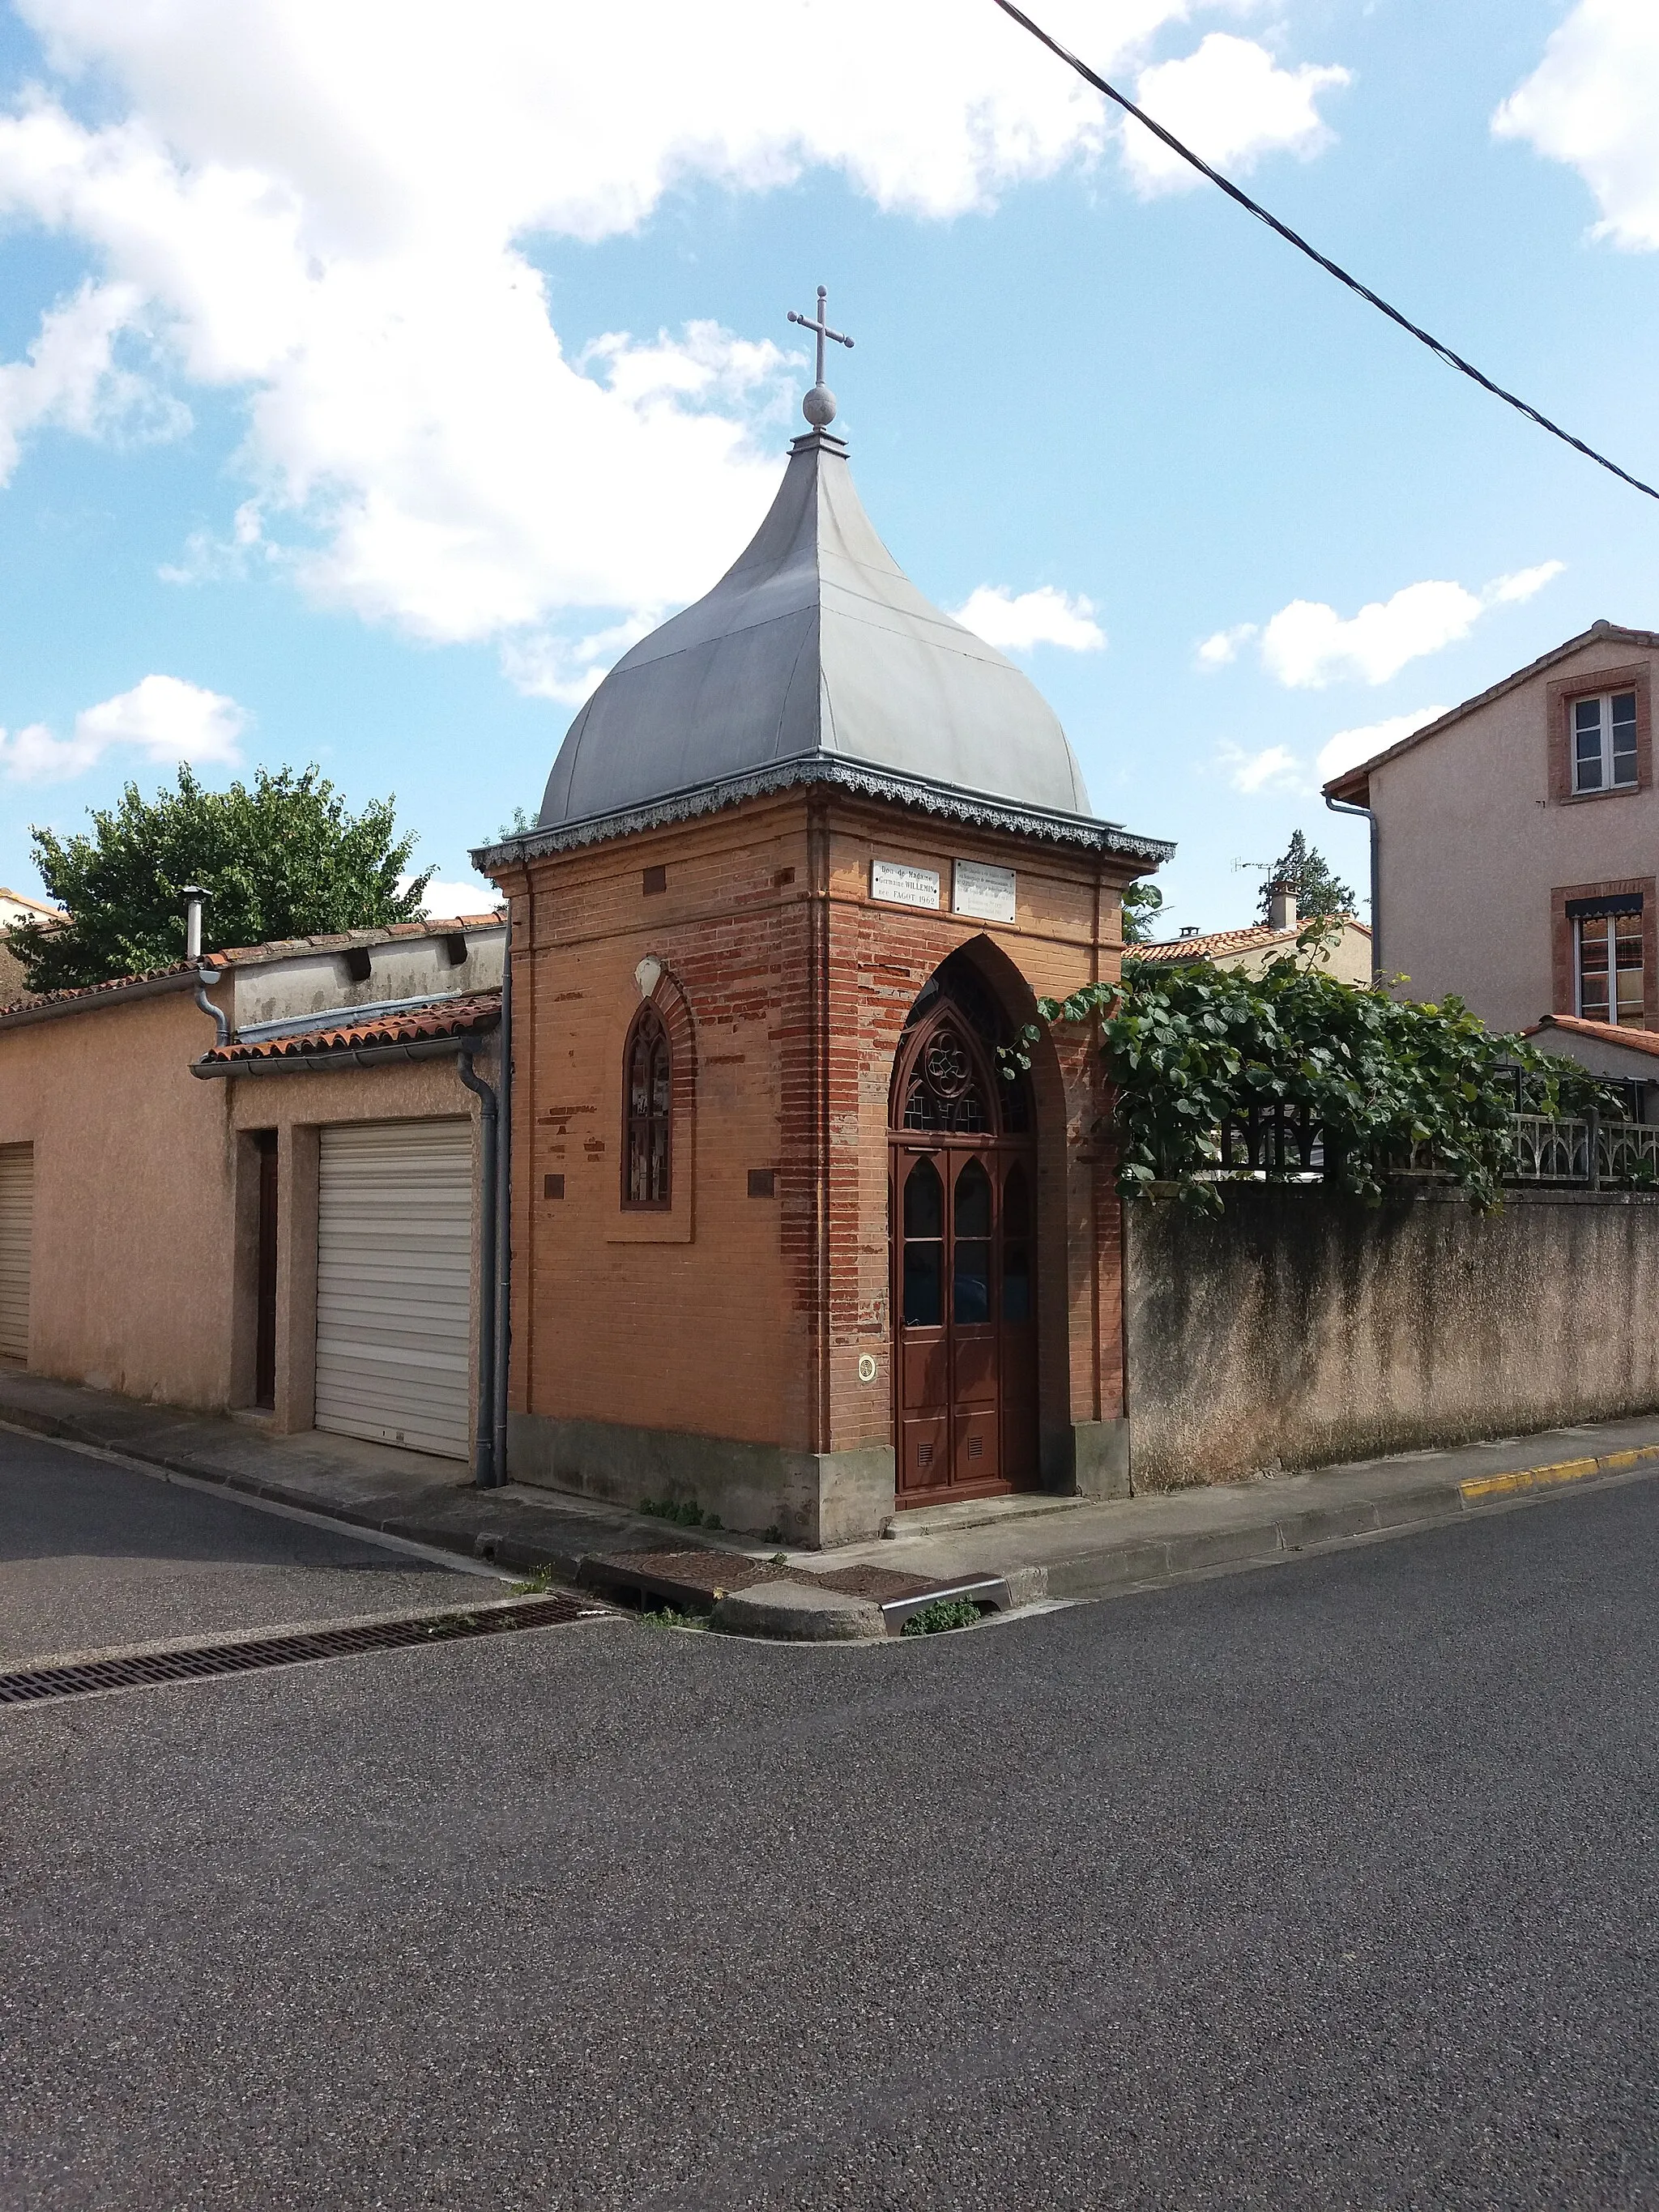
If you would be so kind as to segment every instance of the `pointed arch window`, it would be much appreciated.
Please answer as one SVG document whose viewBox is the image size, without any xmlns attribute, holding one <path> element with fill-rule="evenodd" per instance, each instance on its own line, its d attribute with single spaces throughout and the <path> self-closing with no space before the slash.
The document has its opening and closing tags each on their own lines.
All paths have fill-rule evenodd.
<svg viewBox="0 0 1659 2212">
<path fill-rule="evenodd" d="M 623 1202 L 626 1208 L 643 1210 L 668 1210 L 672 1203 L 672 1054 L 667 1027 L 655 1006 L 648 1002 L 641 1007 L 630 1029 L 624 1051 L 624 1127 Z"/>
</svg>

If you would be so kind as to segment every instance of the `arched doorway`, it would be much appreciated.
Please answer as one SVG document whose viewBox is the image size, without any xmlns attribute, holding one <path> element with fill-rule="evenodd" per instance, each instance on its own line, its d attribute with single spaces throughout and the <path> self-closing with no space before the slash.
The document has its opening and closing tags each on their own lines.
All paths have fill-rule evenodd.
<svg viewBox="0 0 1659 2212">
<path fill-rule="evenodd" d="M 1000 1079 L 995 1049 L 1007 1025 L 981 977 L 957 955 L 930 981 L 912 1010 L 896 1059 L 888 1115 L 897 1505 L 903 1507 L 988 1496 L 1035 1486 L 1037 1477 L 1036 1188 L 1035 1140 L 1029 1083 Z"/>
</svg>

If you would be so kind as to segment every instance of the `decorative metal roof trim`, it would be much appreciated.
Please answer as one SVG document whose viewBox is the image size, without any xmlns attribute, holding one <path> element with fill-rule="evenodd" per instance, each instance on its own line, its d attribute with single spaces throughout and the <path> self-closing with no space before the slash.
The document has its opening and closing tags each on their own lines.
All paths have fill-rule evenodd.
<svg viewBox="0 0 1659 2212">
<path fill-rule="evenodd" d="M 1135 836 L 1116 823 L 1031 809 L 832 756 L 813 752 L 681 791 L 641 806 L 530 831 L 471 851 L 471 862 L 483 874 L 526 860 L 688 820 L 754 798 L 801 786 L 825 785 L 863 796 L 884 799 L 955 820 L 1161 863 L 1173 857 L 1174 842 Z"/>
</svg>

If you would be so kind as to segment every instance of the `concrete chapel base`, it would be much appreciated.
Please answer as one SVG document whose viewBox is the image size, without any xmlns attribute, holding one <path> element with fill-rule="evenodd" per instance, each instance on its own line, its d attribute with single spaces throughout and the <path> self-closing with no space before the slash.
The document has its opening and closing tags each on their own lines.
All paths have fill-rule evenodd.
<svg viewBox="0 0 1659 2212">
<path fill-rule="evenodd" d="M 1113 1419 L 1073 1423 L 1072 1427 L 1070 1479 L 1054 1486 L 1073 1495 L 1096 1499 L 1121 1499 L 1132 1495 L 1129 1419 L 1125 1415 Z"/>
<path fill-rule="evenodd" d="M 890 1445 L 814 1454 L 717 1437 L 592 1420 L 514 1413 L 509 1416 L 508 1465 L 512 1480 L 553 1487 L 635 1509 L 647 1501 L 696 1504 L 732 1530 L 763 1535 L 775 1528 L 781 1541 L 817 1548 L 876 1537 L 894 1510 L 896 1456 Z"/>
</svg>

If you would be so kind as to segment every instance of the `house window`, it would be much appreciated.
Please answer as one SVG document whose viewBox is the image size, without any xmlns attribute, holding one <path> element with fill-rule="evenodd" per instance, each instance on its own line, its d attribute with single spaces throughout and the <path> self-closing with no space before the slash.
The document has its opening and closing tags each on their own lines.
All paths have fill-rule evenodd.
<svg viewBox="0 0 1659 2212">
<path fill-rule="evenodd" d="M 1589 793 L 1620 788 L 1634 788 L 1638 782 L 1637 692 L 1632 690 L 1571 701 L 1573 793 Z"/>
<path fill-rule="evenodd" d="M 643 1005 L 629 1032 L 624 1059 L 625 1139 L 624 1142 L 623 1203 L 630 1207 L 666 1209 L 671 1205 L 672 1146 L 672 1051 L 666 1028 L 655 1006 Z"/>
<path fill-rule="evenodd" d="M 1568 914 L 1575 940 L 1577 1011 L 1582 1018 L 1598 1022 L 1640 1026 L 1644 1020 L 1644 921 L 1640 895 L 1571 902 Z M 1572 912 L 1573 906 L 1598 910 Z"/>
</svg>

